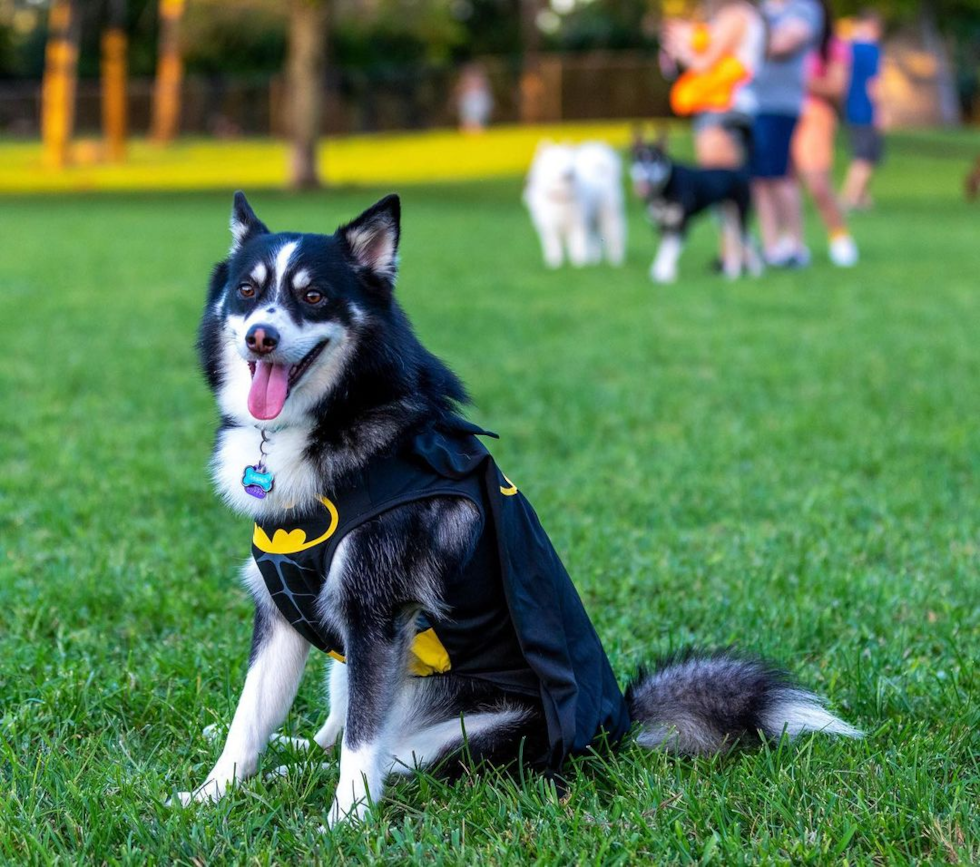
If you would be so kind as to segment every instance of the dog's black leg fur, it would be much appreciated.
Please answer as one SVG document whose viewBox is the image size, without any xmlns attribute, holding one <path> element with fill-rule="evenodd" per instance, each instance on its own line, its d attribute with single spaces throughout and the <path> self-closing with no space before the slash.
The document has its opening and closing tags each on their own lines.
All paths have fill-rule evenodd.
<svg viewBox="0 0 980 867">
<path fill-rule="evenodd" d="M 481 528 L 477 511 L 465 500 L 438 498 L 396 508 L 355 529 L 344 542 L 340 574 L 328 580 L 322 605 L 324 615 L 343 633 L 348 667 L 348 706 L 341 755 L 340 780 L 330 822 L 363 815 L 367 807 L 366 799 L 379 800 L 400 732 L 410 720 L 392 719 L 399 711 L 399 699 L 406 688 L 407 653 L 415 633 L 415 618 L 420 609 L 437 616 L 445 582 L 458 571 L 472 551 Z"/>
</svg>

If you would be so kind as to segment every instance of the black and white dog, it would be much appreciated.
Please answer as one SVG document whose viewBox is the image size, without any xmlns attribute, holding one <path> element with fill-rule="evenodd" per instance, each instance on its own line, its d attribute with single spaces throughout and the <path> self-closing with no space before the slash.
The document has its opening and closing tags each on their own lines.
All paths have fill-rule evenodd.
<svg viewBox="0 0 980 867">
<path fill-rule="evenodd" d="M 744 170 L 694 168 L 676 163 L 668 155 L 664 137 L 652 143 L 636 135 L 632 148 L 631 176 L 635 193 L 646 204 L 647 214 L 660 231 L 661 241 L 649 274 L 655 282 L 668 283 L 677 281 L 679 259 L 682 252 L 690 220 L 708 208 L 717 208 L 722 228 L 722 272 L 730 279 L 738 278 L 744 270 L 755 277 L 762 272 L 762 262 L 750 236 L 751 191 L 748 172 Z"/>
<path fill-rule="evenodd" d="M 455 374 L 421 345 L 393 295 L 400 230 L 400 200 L 390 195 L 332 235 L 273 233 L 260 221 L 240 192 L 233 203 L 231 254 L 214 269 L 198 337 L 202 365 L 221 412 L 212 465 L 217 491 L 233 509 L 255 520 L 252 555 L 242 574 L 256 607 L 248 674 L 223 750 L 204 783 L 175 802 L 213 800 L 256 772 L 260 756 L 291 707 L 311 645 L 330 654 L 329 715 L 309 747 L 326 750 L 342 735 L 338 785 L 327 822 L 362 817 L 370 801 L 380 800 L 386 776 L 420 767 L 458 774 L 461 759 L 507 764 L 519 759 L 557 771 L 566 755 L 581 753 L 602 734 L 616 742 L 634 725 L 639 742 L 693 755 L 725 750 L 734 742 L 819 731 L 851 736 L 858 732 L 823 708 L 822 701 L 767 664 L 730 654 L 687 653 L 640 674 L 622 695 L 578 597 L 528 504 L 475 436 L 482 433 L 459 415 L 467 396 Z"/>
</svg>

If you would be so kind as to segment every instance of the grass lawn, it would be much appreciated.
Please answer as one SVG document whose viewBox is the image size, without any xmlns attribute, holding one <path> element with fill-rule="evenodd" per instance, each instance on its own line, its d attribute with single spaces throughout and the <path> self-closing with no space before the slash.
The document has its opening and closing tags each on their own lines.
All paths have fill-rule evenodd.
<svg viewBox="0 0 980 867">
<path fill-rule="evenodd" d="M 682 760 L 632 747 L 575 761 L 567 800 L 534 776 L 518 783 L 488 771 L 448 787 L 425 776 L 398 782 L 368 824 L 319 835 L 337 773 L 310 767 L 283 781 L 249 783 L 217 806 L 171 811 L 162 804 L 171 793 L 202 781 L 219 749 L 200 736 L 205 724 L 230 720 L 249 654 L 250 606 L 235 573 L 249 550 L 250 526 L 217 503 L 205 472 L 215 414 L 197 370 L 192 341 L 209 267 L 228 246 L 226 192 L 0 199 L 0 286 L 5 312 L 0 503 L 0 863 L 519 863 L 839 863 L 976 862 L 980 857 L 980 340 L 980 211 L 961 202 L 961 178 L 980 138 L 925 135 L 896 138 L 878 189 L 879 209 L 853 219 L 864 262 L 851 273 L 831 269 L 813 228 L 814 268 L 728 285 L 706 274 L 714 230 L 701 225 L 682 264 L 683 284 L 657 289 L 645 279 L 654 243 L 634 204 L 628 263 L 622 270 L 544 272 L 515 180 L 404 188 L 402 298 L 426 341 L 464 376 L 476 400 L 473 419 L 503 435 L 493 447 L 503 469 L 528 494 L 558 546 L 622 678 L 647 657 L 692 642 L 738 645 L 782 660 L 868 734 L 860 743 L 819 738 L 714 760 Z M 330 230 L 387 190 L 371 187 L 299 197 L 259 192 L 252 203 L 273 228 Z M 325 716 L 320 660 L 315 660 L 287 726 L 310 736 Z M 297 757 L 269 755 L 266 768 Z"/>
</svg>

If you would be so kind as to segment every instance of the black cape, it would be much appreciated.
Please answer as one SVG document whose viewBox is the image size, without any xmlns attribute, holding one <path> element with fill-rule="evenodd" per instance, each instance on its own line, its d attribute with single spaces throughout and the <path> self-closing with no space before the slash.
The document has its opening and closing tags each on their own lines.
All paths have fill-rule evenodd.
<svg viewBox="0 0 980 867">
<path fill-rule="evenodd" d="M 582 753 L 602 733 L 614 743 L 630 728 L 629 712 L 599 639 L 569 577 L 529 503 L 498 467 L 476 435 L 492 435 L 460 419 L 447 426 L 431 427 L 415 436 L 400 452 L 373 461 L 350 486 L 321 496 L 322 508 L 275 523 L 255 524 L 252 552 L 274 601 L 288 621 L 315 646 L 343 661 L 342 641 L 325 627 L 314 606 L 340 540 L 357 526 L 396 506 L 435 496 L 463 496 L 480 511 L 483 526 L 474 553 L 458 575 L 451 577 L 445 589 L 446 613 L 426 612 L 421 616 L 410 671 L 424 677 L 448 673 L 491 681 L 503 690 L 539 699 L 548 727 L 549 754 L 528 759 L 556 771 L 568 755 Z"/>
</svg>

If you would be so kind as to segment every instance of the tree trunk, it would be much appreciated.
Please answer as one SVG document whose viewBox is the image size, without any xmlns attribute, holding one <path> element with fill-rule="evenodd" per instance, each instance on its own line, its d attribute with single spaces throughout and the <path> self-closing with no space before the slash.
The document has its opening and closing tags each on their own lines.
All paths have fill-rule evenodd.
<svg viewBox="0 0 980 867">
<path fill-rule="evenodd" d="M 520 7 L 520 20 L 523 51 L 519 101 L 521 122 L 528 124 L 541 122 L 543 118 L 545 90 L 540 57 L 540 31 L 536 22 L 541 9 L 541 0 L 518 0 Z"/>
<path fill-rule="evenodd" d="M 328 21 L 326 0 L 291 0 L 289 43 L 287 63 L 287 81 L 290 110 L 290 185 L 296 189 L 317 188 L 320 184 L 317 151 L 322 115 L 326 45 Z"/>
<path fill-rule="evenodd" d="M 151 139 L 158 144 L 167 144 L 175 138 L 179 130 L 181 107 L 181 91 L 183 76 L 183 66 L 180 36 L 180 27 L 185 7 L 185 0 L 160 0 L 160 22 L 158 58 L 154 93 Z"/>
<path fill-rule="evenodd" d="M 59 169 L 64 167 L 69 160 L 74 121 L 74 109 L 77 74 L 79 23 L 79 12 L 73 0 L 55 0 L 50 11 L 45 57 L 45 67 L 42 85 L 42 134 L 44 163 L 49 167 Z"/>
<path fill-rule="evenodd" d="M 102 122 L 107 159 L 117 162 L 124 161 L 126 156 L 127 123 L 127 39 L 125 27 L 126 21 L 126 0 L 110 0 L 107 25 L 102 35 L 101 46 L 102 53 L 101 70 Z"/>
</svg>

